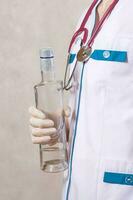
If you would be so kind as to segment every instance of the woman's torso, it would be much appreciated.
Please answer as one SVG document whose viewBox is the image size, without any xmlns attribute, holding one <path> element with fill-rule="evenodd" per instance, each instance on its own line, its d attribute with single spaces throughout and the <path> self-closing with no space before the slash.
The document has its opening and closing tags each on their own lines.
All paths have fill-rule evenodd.
<svg viewBox="0 0 133 200">
<path fill-rule="evenodd" d="M 127 191 L 132 196 L 128 196 L 128 200 L 132 200 L 133 198 L 132 188 L 127 188 L 126 186 L 122 189 L 120 185 L 117 186 L 118 190 L 115 193 L 116 187 L 110 186 L 110 190 L 106 192 L 108 185 L 104 185 L 103 180 L 105 171 L 122 172 L 125 174 L 132 173 L 133 175 L 133 144 L 132 140 L 133 136 L 133 27 L 132 23 L 133 9 L 133 2 L 130 0 L 119 0 L 119 1 L 114 10 L 104 24 L 101 30 L 95 40 L 92 47 L 92 53 L 93 55 L 85 65 L 83 72 L 82 69 L 83 65 L 79 62 L 77 71 L 75 73 L 75 79 L 79 84 L 76 97 L 76 108 L 75 104 L 71 104 L 76 113 L 75 124 L 71 127 L 72 143 L 71 148 L 70 171 L 68 180 L 67 195 L 69 192 L 69 199 L 73 200 L 88 199 L 92 200 L 96 199 L 101 200 L 111 199 L 115 200 L 122 199 L 120 200 L 126 199 Z M 95 12 L 93 12 L 90 19 L 86 25 L 89 30 L 93 29 Z"/>
</svg>

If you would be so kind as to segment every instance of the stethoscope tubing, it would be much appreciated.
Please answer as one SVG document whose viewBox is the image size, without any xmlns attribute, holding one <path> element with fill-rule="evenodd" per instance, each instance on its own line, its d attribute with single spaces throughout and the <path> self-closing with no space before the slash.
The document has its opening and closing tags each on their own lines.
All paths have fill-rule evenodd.
<svg viewBox="0 0 133 200">
<path fill-rule="evenodd" d="M 87 22 L 88 21 L 93 9 L 98 1 L 99 0 L 94 0 L 87 12 L 82 22 L 80 27 L 75 33 L 73 36 L 69 46 L 68 53 L 67 63 L 65 72 L 64 81 L 64 87 L 63 89 L 67 90 L 71 89 L 72 86 L 69 86 L 74 74 L 75 68 L 76 70 L 77 63 L 78 61 L 76 60 L 73 70 L 68 80 L 67 85 L 66 83 L 67 73 L 69 65 L 69 61 L 71 49 L 73 45 L 75 42 L 76 38 L 84 32 L 84 35 L 80 45 L 80 49 L 81 48 L 85 45 L 85 47 L 92 48 L 93 43 L 96 37 L 100 31 L 104 23 L 104 22 L 109 16 L 118 2 L 120 0 L 114 0 L 112 4 L 109 7 L 99 22 L 93 33 L 90 38 L 86 45 L 85 44 L 87 40 L 88 36 L 88 31 L 86 27 L 85 26 Z M 85 64 L 90 59 L 90 55 L 87 60 L 83 62 Z"/>
</svg>

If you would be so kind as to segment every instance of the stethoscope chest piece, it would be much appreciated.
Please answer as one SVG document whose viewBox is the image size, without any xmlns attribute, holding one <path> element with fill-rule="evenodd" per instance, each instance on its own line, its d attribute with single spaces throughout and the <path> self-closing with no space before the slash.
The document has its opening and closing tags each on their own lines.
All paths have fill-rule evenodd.
<svg viewBox="0 0 133 200">
<path fill-rule="evenodd" d="M 92 52 L 92 48 L 87 46 L 84 46 L 83 48 L 82 46 L 77 55 L 77 61 L 82 62 L 86 61 L 90 56 L 91 52 Z"/>
</svg>

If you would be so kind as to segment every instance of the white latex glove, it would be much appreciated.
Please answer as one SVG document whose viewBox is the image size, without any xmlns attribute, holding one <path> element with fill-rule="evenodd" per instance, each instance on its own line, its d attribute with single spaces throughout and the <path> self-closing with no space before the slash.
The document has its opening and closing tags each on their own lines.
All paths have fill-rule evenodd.
<svg viewBox="0 0 133 200">
<path fill-rule="evenodd" d="M 29 109 L 30 117 L 30 122 L 31 136 L 33 144 L 47 144 L 52 145 L 56 143 L 58 139 L 57 130 L 54 126 L 54 121 L 45 117 L 47 116 L 41 111 L 37 109 L 33 106 L 32 105 Z M 70 107 L 68 107 L 64 109 L 64 115 L 67 117 L 69 117 L 71 112 Z M 53 117 L 54 119 L 54 116 Z"/>
</svg>

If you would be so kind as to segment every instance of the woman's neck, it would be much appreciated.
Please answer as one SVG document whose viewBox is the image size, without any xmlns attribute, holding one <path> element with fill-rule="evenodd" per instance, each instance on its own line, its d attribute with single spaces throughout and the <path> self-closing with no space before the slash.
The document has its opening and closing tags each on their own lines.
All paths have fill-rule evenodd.
<svg viewBox="0 0 133 200">
<path fill-rule="evenodd" d="M 103 15 L 106 11 L 110 5 L 114 0 L 102 0 L 98 6 L 97 10 L 99 17 L 99 21 L 101 19 Z"/>
</svg>

